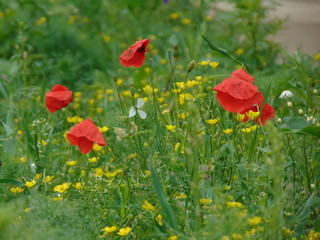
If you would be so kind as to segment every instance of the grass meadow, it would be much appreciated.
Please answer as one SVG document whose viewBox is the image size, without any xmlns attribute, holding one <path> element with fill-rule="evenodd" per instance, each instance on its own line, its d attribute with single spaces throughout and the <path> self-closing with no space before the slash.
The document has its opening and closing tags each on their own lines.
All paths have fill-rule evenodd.
<svg viewBox="0 0 320 240">
<path fill-rule="evenodd" d="M 134 0 L 86 0 L 1 0 L 0 6 L 0 240 L 124 239 L 209 240 L 291 239 L 320 240 L 320 131 L 319 118 L 320 52 L 310 56 L 298 51 L 290 55 L 270 39 L 281 29 L 283 19 L 268 20 L 267 15 L 277 4 L 272 0 L 226 0 L 233 10 L 220 9 L 215 0 Z"/>
</svg>

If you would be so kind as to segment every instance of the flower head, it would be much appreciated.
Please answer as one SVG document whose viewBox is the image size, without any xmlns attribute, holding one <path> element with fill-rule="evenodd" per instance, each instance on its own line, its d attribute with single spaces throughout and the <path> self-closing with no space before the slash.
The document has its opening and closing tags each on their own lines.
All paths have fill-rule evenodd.
<svg viewBox="0 0 320 240">
<path fill-rule="evenodd" d="M 294 95 L 293 94 L 291 91 L 287 90 L 286 90 L 282 92 L 279 97 L 281 99 L 285 99 L 290 98 Z"/>
<path fill-rule="evenodd" d="M 146 209 L 144 210 L 155 211 L 156 210 L 154 206 L 146 200 L 145 199 L 143 206 L 142 204 L 142 208 Z"/>
<path fill-rule="evenodd" d="M 243 111 L 248 108 L 254 104 L 263 101 L 264 97 L 262 95 L 258 90 L 258 87 L 252 84 L 254 78 L 242 69 L 234 71 L 229 79 L 227 78 L 213 89 L 217 92 L 217 99 L 224 109 L 231 112 L 238 113 Z"/>
<path fill-rule="evenodd" d="M 131 107 L 129 114 L 129 117 L 131 117 L 135 116 L 137 112 L 141 119 L 145 119 L 147 115 L 145 115 L 147 114 L 143 111 L 139 109 L 144 105 L 144 100 L 142 98 L 138 98 L 137 101 L 137 105 L 135 107 Z"/>
<path fill-rule="evenodd" d="M 55 186 L 54 189 L 55 192 L 63 193 L 64 192 L 70 187 L 71 183 L 65 182 L 65 183 Z"/>
<path fill-rule="evenodd" d="M 58 84 L 57 84 L 53 86 L 52 91 L 47 93 L 46 96 L 46 106 L 49 112 L 52 113 L 56 111 L 69 105 L 69 104 L 72 100 L 72 92 L 68 90 L 68 88 Z"/>
<path fill-rule="evenodd" d="M 141 67 L 145 59 L 145 53 L 149 51 L 148 50 L 147 46 L 150 40 L 151 39 L 143 39 L 136 42 L 132 45 L 125 51 L 122 53 L 119 60 L 121 64 L 125 67 L 129 67 L 131 66 L 136 67 Z"/>
<path fill-rule="evenodd" d="M 74 126 L 67 134 L 67 138 L 72 145 L 78 145 L 79 148 L 82 154 L 88 153 L 92 150 L 94 142 L 101 146 L 107 145 L 106 144 L 106 143 L 103 136 L 100 132 L 96 125 L 89 119 L 87 119 Z"/>
<path fill-rule="evenodd" d="M 131 229 L 130 227 L 125 227 L 127 228 L 120 228 L 117 234 L 121 236 L 126 236 L 130 233 Z"/>
<path fill-rule="evenodd" d="M 268 120 L 270 120 L 274 118 L 275 112 L 274 108 L 270 105 L 267 103 L 264 104 L 263 109 L 259 109 L 262 107 L 262 103 L 257 104 L 253 105 L 246 109 L 242 112 L 240 113 L 245 115 L 242 121 L 242 122 L 246 122 L 250 119 L 252 119 L 257 123 L 264 126 Z M 259 113 L 260 110 L 260 115 Z"/>
</svg>

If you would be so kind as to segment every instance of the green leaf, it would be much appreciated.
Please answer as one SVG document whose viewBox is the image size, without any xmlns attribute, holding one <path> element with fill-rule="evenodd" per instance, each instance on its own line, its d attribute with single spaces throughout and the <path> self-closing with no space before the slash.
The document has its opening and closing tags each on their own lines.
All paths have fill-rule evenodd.
<svg viewBox="0 0 320 240">
<path fill-rule="evenodd" d="M 149 167 L 151 173 L 153 186 L 158 198 L 165 217 L 168 221 L 168 223 L 172 229 L 176 230 L 177 232 L 178 228 L 178 225 L 173 210 L 167 200 L 165 196 L 159 179 L 152 166 L 150 164 Z"/>
<path fill-rule="evenodd" d="M 293 117 L 287 117 L 283 119 L 283 125 L 282 123 L 279 127 L 280 132 L 298 132 L 302 130 L 304 128 L 311 125 L 311 123 L 307 121 L 304 117 L 299 116 L 295 116 Z"/>
<path fill-rule="evenodd" d="M 3 183 L 15 185 L 21 187 L 25 186 L 24 185 L 24 183 L 18 180 L 14 179 L 0 179 L 0 183 Z"/>
<path fill-rule="evenodd" d="M 301 129 L 301 132 L 309 134 L 317 137 L 320 138 L 320 126 L 316 126 L 312 125 L 314 126 L 310 126 L 304 127 L 305 128 Z"/>
<path fill-rule="evenodd" d="M 8 137 L 12 135 L 14 131 L 13 130 L 12 128 L 3 122 L 2 123 L 6 132 L 6 134 Z"/>
</svg>

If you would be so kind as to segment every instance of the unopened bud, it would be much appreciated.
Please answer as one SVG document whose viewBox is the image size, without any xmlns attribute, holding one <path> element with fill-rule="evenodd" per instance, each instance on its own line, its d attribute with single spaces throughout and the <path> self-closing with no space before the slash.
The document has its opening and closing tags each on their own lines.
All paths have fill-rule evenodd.
<svg viewBox="0 0 320 240">
<path fill-rule="evenodd" d="M 300 115 L 303 115 L 304 111 L 301 109 L 299 109 L 298 112 Z"/>
<path fill-rule="evenodd" d="M 25 50 L 23 53 L 23 58 L 26 59 L 27 59 L 28 55 L 28 54 Z"/>
<path fill-rule="evenodd" d="M 187 73 L 188 71 L 188 73 L 192 71 L 195 65 L 195 60 L 192 60 L 188 65 Z"/>
<path fill-rule="evenodd" d="M 293 106 L 292 102 L 287 102 L 287 106 L 290 108 L 294 107 Z"/>
<path fill-rule="evenodd" d="M 281 123 L 282 121 L 281 117 L 280 119 L 279 117 L 277 120 L 278 123 Z"/>
<path fill-rule="evenodd" d="M 318 90 L 317 89 L 313 89 L 313 94 L 316 95 L 318 94 Z"/>
</svg>

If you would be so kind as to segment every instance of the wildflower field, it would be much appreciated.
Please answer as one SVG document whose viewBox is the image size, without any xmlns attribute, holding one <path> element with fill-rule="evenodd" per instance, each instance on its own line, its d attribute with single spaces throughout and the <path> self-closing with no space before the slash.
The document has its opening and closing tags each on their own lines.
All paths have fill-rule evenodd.
<svg viewBox="0 0 320 240">
<path fill-rule="evenodd" d="M 0 5 L 0 222 L 0 240 L 126 239 L 210 240 L 271 239 L 320 239 L 320 127 L 319 123 L 320 49 L 316 49 L 312 57 L 298 50 L 290 55 L 270 39 L 282 26 L 282 20 L 268 19 L 268 14 L 277 4 L 272 0 L 225 0 L 232 10 L 221 9 L 215 0 L 86 0 L 1 0 Z"/>
</svg>

